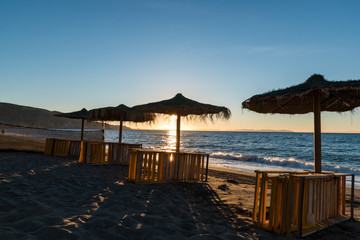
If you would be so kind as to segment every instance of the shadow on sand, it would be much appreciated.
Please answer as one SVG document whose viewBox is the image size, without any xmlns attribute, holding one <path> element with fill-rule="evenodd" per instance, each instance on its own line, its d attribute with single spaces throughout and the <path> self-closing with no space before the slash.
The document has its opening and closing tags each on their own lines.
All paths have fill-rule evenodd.
<svg viewBox="0 0 360 240">
<path fill-rule="evenodd" d="M 0 152 L 0 239 L 154 239 L 283 239 L 283 237 L 268 233 L 255 228 L 251 223 L 241 216 L 250 214 L 236 207 L 224 204 L 214 190 L 207 183 L 172 183 L 150 184 L 135 184 L 127 181 L 127 174 L 128 168 L 124 166 L 95 166 L 78 164 L 75 158 L 48 157 L 41 154 L 20 152 Z"/>
<path fill-rule="evenodd" d="M 254 239 L 252 225 L 237 218 L 236 214 L 222 202 L 208 184 L 196 183 L 134 184 L 127 181 L 127 166 L 94 166 L 78 164 L 75 158 L 48 157 L 35 153 L 13 152 L 0 152 L 0 193 L 0 239 L 7 239 L 144 239 Z"/>
</svg>

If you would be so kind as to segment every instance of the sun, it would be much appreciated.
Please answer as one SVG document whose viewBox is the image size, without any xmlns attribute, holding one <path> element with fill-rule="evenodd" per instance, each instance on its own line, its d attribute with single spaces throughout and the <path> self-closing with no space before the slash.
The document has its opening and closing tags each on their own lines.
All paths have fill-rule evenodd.
<svg viewBox="0 0 360 240">
<path fill-rule="evenodd" d="M 167 126 L 167 130 L 173 131 L 177 130 L 176 129 L 177 116 L 175 115 L 171 115 L 169 119 L 168 125 Z"/>
<path fill-rule="evenodd" d="M 175 115 L 168 116 L 170 115 L 161 117 L 157 120 L 156 127 L 158 129 L 171 131 L 175 131 L 176 129 L 177 116 Z"/>
<path fill-rule="evenodd" d="M 171 131 L 175 134 L 177 126 L 177 115 L 168 115 L 166 116 L 160 116 L 155 124 L 155 126 L 147 126 L 146 129 L 155 129 Z M 190 124 L 189 124 L 187 120 L 184 117 L 181 121 L 181 125 L 180 129 L 183 130 L 192 130 L 195 128 Z"/>
<path fill-rule="evenodd" d="M 173 122 L 175 122 L 177 120 L 177 116 L 175 115 L 171 115 L 170 117 L 170 121 Z"/>
</svg>

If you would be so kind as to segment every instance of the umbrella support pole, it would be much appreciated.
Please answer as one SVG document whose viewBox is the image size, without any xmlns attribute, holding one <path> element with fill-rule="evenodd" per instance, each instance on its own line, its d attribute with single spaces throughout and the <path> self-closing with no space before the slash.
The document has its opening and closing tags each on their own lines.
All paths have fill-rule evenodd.
<svg viewBox="0 0 360 240">
<path fill-rule="evenodd" d="M 181 120 L 180 122 L 181 117 L 178 113 L 177 118 L 176 134 L 176 152 L 179 153 L 180 151 L 180 132 Z"/>
<path fill-rule="evenodd" d="M 119 144 L 121 144 L 122 140 L 122 135 L 123 121 L 120 121 L 119 132 Z"/>
<path fill-rule="evenodd" d="M 314 169 L 316 173 L 321 173 L 321 105 L 320 92 L 318 91 L 314 96 Z"/>
<path fill-rule="evenodd" d="M 81 133 L 81 137 L 80 141 L 83 141 L 84 125 L 84 123 L 85 119 L 83 118 L 82 117 L 82 122 Z"/>
</svg>

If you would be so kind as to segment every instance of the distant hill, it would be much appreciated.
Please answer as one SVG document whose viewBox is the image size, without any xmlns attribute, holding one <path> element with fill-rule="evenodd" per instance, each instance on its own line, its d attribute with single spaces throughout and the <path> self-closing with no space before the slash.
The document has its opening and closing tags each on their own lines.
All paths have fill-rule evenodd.
<svg viewBox="0 0 360 240">
<path fill-rule="evenodd" d="M 0 102 L 0 124 L 9 124 L 22 126 L 27 127 L 47 128 L 64 129 L 77 129 L 81 128 L 81 120 L 64 118 L 54 116 L 55 114 L 62 113 L 57 111 L 51 111 L 44 109 L 37 108 L 13 104 Z M 95 122 L 89 122 L 85 121 L 85 128 L 92 129 L 101 129 L 101 123 Z M 118 126 L 110 125 L 107 124 L 105 129 L 118 129 Z M 122 129 L 131 129 L 126 127 L 125 127 Z"/>
</svg>

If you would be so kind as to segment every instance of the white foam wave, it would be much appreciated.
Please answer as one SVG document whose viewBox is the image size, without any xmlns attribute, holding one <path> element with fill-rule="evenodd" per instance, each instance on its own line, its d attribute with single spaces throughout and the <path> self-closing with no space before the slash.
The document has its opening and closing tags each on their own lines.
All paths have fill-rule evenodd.
<svg viewBox="0 0 360 240">
<path fill-rule="evenodd" d="M 262 164 L 273 167 L 276 166 L 292 169 L 305 170 L 313 170 L 314 166 L 313 162 L 307 162 L 303 161 L 293 158 L 286 158 L 288 159 L 277 157 L 263 157 L 252 155 L 235 154 L 231 154 L 219 152 L 211 153 L 211 158 L 224 160 L 228 160 L 253 163 Z M 334 166 L 326 164 L 322 164 L 322 170 L 325 171 L 344 172 L 342 173 L 360 174 L 360 169 L 349 168 L 338 166 Z"/>
</svg>

